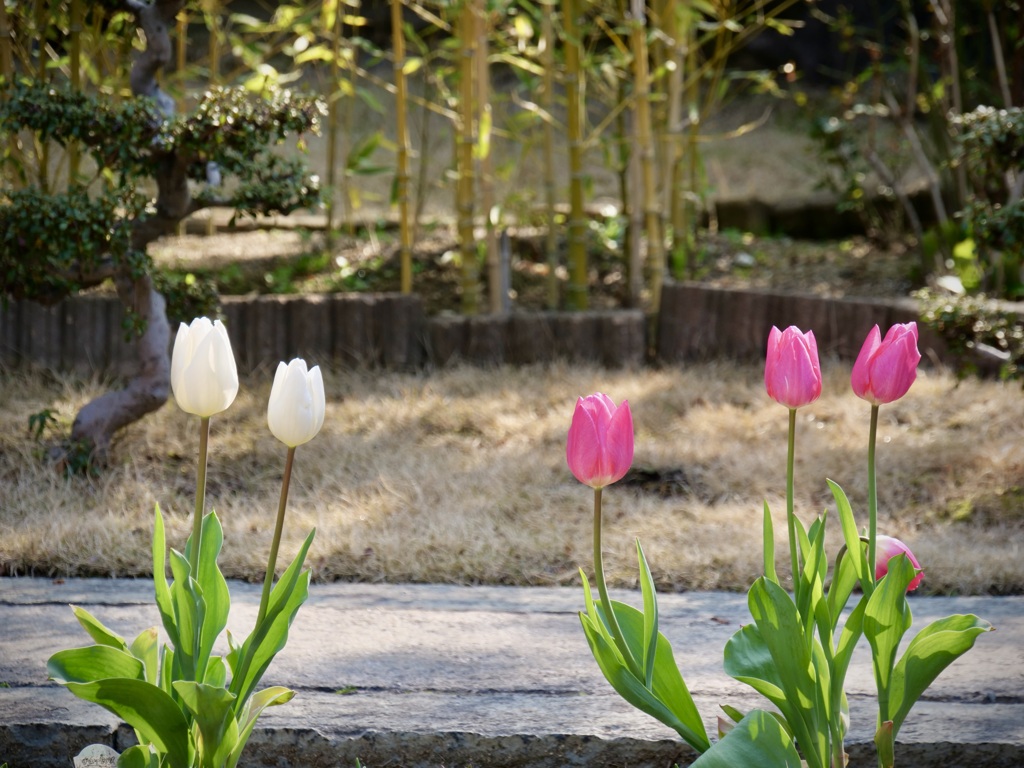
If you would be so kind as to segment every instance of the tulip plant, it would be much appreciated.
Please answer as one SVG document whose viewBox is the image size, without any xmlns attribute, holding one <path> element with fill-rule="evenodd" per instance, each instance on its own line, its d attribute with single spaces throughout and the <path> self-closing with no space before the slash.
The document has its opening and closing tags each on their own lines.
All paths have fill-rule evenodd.
<svg viewBox="0 0 1024 768">
<path fill-rule="evenodd" d="M 311 531 L 275 585 L 274 578 L 295 448 L 315 437 L 323 424 L 325 408 L 324 386 L 318 366 L 309 370 L 301 359 L 278 365 L 267 412 L 270 430 L 288 449 L 276 524 L 258 614 L 253 630 L 239 645 L 229 631 L 225 656 L 214 655 L 214 647 L 227 625 L 230 603 L 229 587 L 217 564 L 224 536 L 217 514 L 204 512 L 209 419 L 230 407 L 238 391 L 238 377 L 229 338 L 222 323 L 201 317 L 179 328 L 172 353 L 171 382 L 174 396 L 181 409 L 200 418 L 197 484 L 192 532 L 182 552 L 170 549 L 169 563 L 173 581 L 166 580 L 167 554 L 162 512 L 156 507 L 153 541 L 153 569 L 156 603 L 169 644 L 160 647 L 157 626 L 145 630 L 129 642 L 79 606 L 71 610 L 96 645 L 57 652 L 48 661 L 49 675 L 79 697 L 103 706 L 133 727 L 139 743 L 121 754 L 117 768 L 234 768 L 262 710 L 289 701 L 295 692 L 278 686 L 257 690 L 263 674 L 286 643 L 290 625 L 308 594 L 310 573 L 302 568 L 315 532 Z"/>
<path fill-rule="evenodd" d="M 869 494 L 866 533 L 859 532 L 851 505 L 840 486 L 828 480 L 845 544 L 835 557 L 830 571 L 824 543 L 827 513 L 805 527 L 793 510 L 796 411 L 820 397 L 822 382 L 814 332 L 772 328 L 768 342 L 764 384 L 770 397 L 789 409 L 786 522 L 788 531 L 791 591 L 784 588 L 776 569 L 773 519 L 767 503 L 764 507 L 764 571 L 747 592 L 752 621 L 733 635 L 724 649 L 724 671 L 762 695 L 774 709 L 743 712 L 724 704 L 717 742 L 712 743 L 664 635 L 658 630 L 658 607 L 652 575 L 639 541 L 637 547 L 643 607 L 639 609 L 608 598 L 603 566 L 601 490 L 625 476 L 633 457 L 632 417 L 627 401 L 618 406 L 603 393 L 578 400 L 567 439 L 567 463 L 578 480 L 594 489 L 594 572 L 599 598 L 595 603 L 588 578 L 582 570 L 585 610 L 579 615 L 591 650 L 608 683 L 628 702 L 672 728 L 700 754 L 694 768 L 841 768 L 847 764 L 844 742 L 850 720 L 844 681 L 855 647 L 863 635 L 870 647 L 879 706 L 874 741 L 880 768 L 895 766 L 895 738 L 915 702 L 946 667 L 973 646 L 977 636 L 993 627 L 974 615 L 953 615 L 922 628 L 899 656 L 899 646 L 912 622 L 907 593 L 918 587 L 924 575 L 906 544 L 877 532 L 877 495 L 875 481 L 875 442 L 879 407 L 904 396 L 915 379 L 920 356 L 916 323 L 894 325 L 883 339 L 877 326 L 869 333 L 852 371 L 851 382 L 854 393 L 871 404 L 868 456 Z"/>
</svg>

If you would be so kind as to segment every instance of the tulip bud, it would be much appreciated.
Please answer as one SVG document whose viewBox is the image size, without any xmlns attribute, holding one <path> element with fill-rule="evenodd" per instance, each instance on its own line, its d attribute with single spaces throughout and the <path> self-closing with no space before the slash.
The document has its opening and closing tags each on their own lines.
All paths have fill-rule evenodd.
<svg viewBox="0 0 1024 768">
<path fill-rule="evenodd" d="M 770 398 L 792 409 L 799 408 L 816 400 L 821 394 L 822 380 L 816 342 L 813 331 L 802 332 L 793 325 L 782 331 L 773 326 L 769 335 L 765 371 L 765 385 Z"/>
<path fill-rule="evenodd" d="M 883 535 L 876 535 L 876 554 L 875 577 L 876 581 L 887 575 L 889 560 L 901 554 L 906 555 L 915 569 L 920 571 L 908 585 L 907 591 L 913 591 L 919 586 L 923 579 L 924 575 L 917 560 L 909 548 L 902 542 L 895 538 Z"/>
<path fill-rule="evenodd" d="M 634 449 L 633 424 L 628 402 L 624 401 L 618 408 L 608 396 L 598 393 L 578 400 L 568 435 L 566 453 L 568 465 L 574 475 L 580 482 L 593 488 L 599 489 L 618 481 L 626 474 L 632 462 Z"/>
<path fill-rule="evenodd" d="M 318 365 L 307 371 L 305 360 L 296 358 L 287 364 L 279 363 L 271 390 L 267 413 L 268 425 L 275 437 L 286 445 L 292 448 L 309 441 L 318 433 L 324 421 L 325 409 L 325 394 L 321 372 Z"/>
<path fill-rule="evenodd" d="M 875 405 L 893 402 L 905 395 L 916 378 L 916 370 L 921 357 L 918 347 L 918 332 L 916 322 L 892 325 L 882 341 L 879 328 L 876 324 L 867 336 L 853 368 L 851 378 L 851 385 L 857 396 Z"/>
<path fill-rule="evenodd" d="M 230 341 L 224 326 L 219 320 L 212 322 L 205 316 L 193 320 L 190 325 L 181 324 L 176 335 L 171 362 L 171 383 L 173 394 L 180 408 L 186 412 L 206 418 L 225 410 L 231 405 L 238 391 L 238 375 Z"/>
</svg>

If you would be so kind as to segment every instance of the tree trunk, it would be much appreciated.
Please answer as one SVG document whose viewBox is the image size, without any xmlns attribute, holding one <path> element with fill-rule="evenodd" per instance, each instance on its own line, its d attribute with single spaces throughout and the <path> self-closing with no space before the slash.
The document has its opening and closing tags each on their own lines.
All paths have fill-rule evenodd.
<svg viewBox="0 0 1024 768">
<path fill-rule="evenodd" d="M 93 461 L 102 463 L 106 459 L 114 433 L 161 407 L 169 396 L 170 378 L 170 324 L 167 318 L 165 298 L 154 288 L 151 276 L 133 277 L 127 268 L 122 268 L 116 279 L 117 291 L 122 302 L 143 324 L 143 331 L 136 341 L 137 371 L 123 389 L 106 393 L 84 406 L 77 415 L 72 427 L 71 450 L 88 450 Z M 145 34 L 146 48 L 139 52 L 133 64 L 130 79 L 133 95 L 154 98 L 163 113 L 169 117 L 174 113 L 174 100 L 161 90 L 157 78 L 161 70 L 170 65 L 173 51 L 169 32 L 175 25 L 175 18 L 184 5 L 184 0 L 156 0 L 152 4 L 134 0 L 125 0 L 125 7 L 135 13 L 137 25 Z M 133 222 L 132 247 L 142 252 L 161 235 L 175 233 L 178 223 L 189 214 L 191 203 L 185 164 L 182 159 L 169 154 L 156 177 L 157 195 L 156 210 Z"/>
<path fill-rule="evenodd" d="M 72 443 L 79 445 L 85 444 L 90 447 L 93 459 L 101 462 L 106 458 L 114 433 L 123 427 L 138 420 L 163 405 L 169 396 L 170 362 L 168 352 L 170 340 L 170 325 L 167 318 L 164 297 L 153 288 L 151 277 L 147 275 L 137 279 L 123 278 L 117 281 L 118 294 L 124 304 L 145 323 L 145 329 L 136 342 L 138 365 L 137 372 L 124 389 L 105 393 L 82 408 L 77 415 L 72 428 Z"/>
</svg>

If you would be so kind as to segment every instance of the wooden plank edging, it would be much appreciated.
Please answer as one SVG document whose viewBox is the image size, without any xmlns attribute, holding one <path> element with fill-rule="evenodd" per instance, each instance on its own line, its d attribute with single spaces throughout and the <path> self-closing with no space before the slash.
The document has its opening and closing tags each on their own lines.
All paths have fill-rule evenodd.
<svg viewBox="0 0 1024 768">
<path fill-rule="evenodd" d="M 223 298 L 222 308 L 240 371 L 249 372 L 301 355 L 311 363 L 407 371 L 442 367 L 459 362 L 488 366 L 545 363 L 557 360 L 632 369 L 647 364 L 647 320 L 641 310 L 570 312 L 518 312 L 502 315 L 426 317 L 421 299 L 415 295 L 357 293 Z M 886 330 L 891 324 L 917 319 L 915 300 L 834 299 L 757 290 L 725 290 L 694 283 L 668 283 L 663 288 L 654 363 L 675 364 L 720 357 L 754 361 L 762 358 L 771 325 L 814 330 L 821 355 L 853 361 L 872 324 Z M 16 301 L 0 306 L 0 366 L 11 367 L 25 362 L 47 368 L 118 375 L 130 372 L 133 356 L 120 324 L 125 312 L 115 296 L 77 296 L 51 307 Z M 932 331 L 921 328 L 921 351 L 932 360 L 947 360 L 945 345 Z"/>
</svg>

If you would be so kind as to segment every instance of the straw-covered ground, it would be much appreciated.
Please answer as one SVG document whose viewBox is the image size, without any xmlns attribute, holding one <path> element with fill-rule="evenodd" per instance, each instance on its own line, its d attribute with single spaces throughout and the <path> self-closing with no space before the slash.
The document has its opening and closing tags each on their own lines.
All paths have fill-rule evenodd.
<svg viewBox="0 0 1024 768">
<path fill-rule="evenodd" d="M 284 544 L 289 555 L 310 527 L 318 528 L 311 556 L 314 578 L 535 585 L 572 583 L 591 562 L 592 492 L 575 481 L 565 465 L 564 443 L 576 396 L 598 391 L 630 401 L 636 425 L 635 478 L 605 491 L 605 542 L 610 576 L 618 584 L 633 584 L 636 572 L 634 538 L 639 536 L 662 589 L 744 589 L 760 570 L 762 504 L 766 500 L 774 511 L 780 548 L 784 543 L 786 411 L 766 397 L 759 367 L 710 364 L 669 369 L 622 372 L 564 367 L 482 370 L 467 368 L 417 375 L 326 370 L 329 409 L 321 436 L 298 449 Z M 906 398 L 881 410 L 878 455 L 881 530 L 907 540 L 927 570 L 923 590 L 938 593 L 1004 593 L 1024 591 L 1024 398 L 1017 384 L 956 380 L 943 371 L 925 370 Z M 169 540 L 180 549 L 187 534 L 194 493 L 197 422 L 171 401 L 157 413 L 125 431 L 114 449 L 114 464 L 97 478 L 64 477 L 41 461 L 45 448 L 26 431 L 29 415 L 50 407 L 66 429 L 78 408 L 102 389 L 104 383 L 5 371 L 0 381 L 0 573 L 46 575 L 147 575 L 154 504 L 159 503 L 169 519 Z M 246 379 L 235 405 L 213 421 L 208 497 L 227 529 L 222 565 L 229 576 L 258 580 L 269 544 L 285 454 L 264 425 L 270 375 Z M 848 390 L 849 367 L 827 361 L 823 398 L 798 413 L 797 511 L 805 520 L 833 506 L 824 478 L 832 478 L 846 490 L 864 523 L 868 407 Z M 833 523 L 832 552 L 838 545 L 838 525 Z"/>
</svg>

